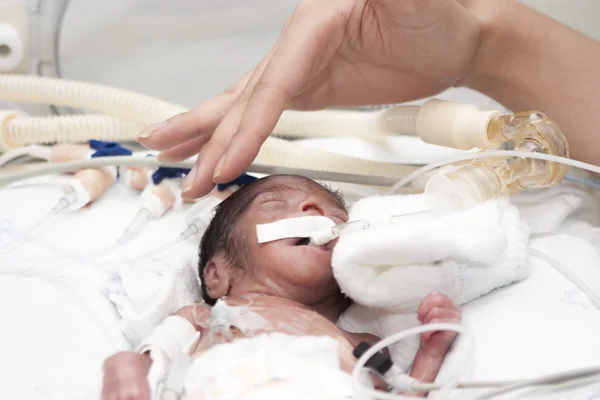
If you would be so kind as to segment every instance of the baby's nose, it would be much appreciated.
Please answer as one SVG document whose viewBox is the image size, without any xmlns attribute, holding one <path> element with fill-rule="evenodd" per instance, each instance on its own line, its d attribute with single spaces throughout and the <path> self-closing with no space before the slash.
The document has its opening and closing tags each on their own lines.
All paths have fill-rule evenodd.
<svg viewBox="0 0 600 400">
<path fill-rule="evenodd" d="M 307 214 L 310 215 L 319 215 L 324 216 L 325 214 L 324 209 L 315 202 L 313 201 L 306 201 L 301 204 L 301 208 L 302 212 Z"/>
</svg>

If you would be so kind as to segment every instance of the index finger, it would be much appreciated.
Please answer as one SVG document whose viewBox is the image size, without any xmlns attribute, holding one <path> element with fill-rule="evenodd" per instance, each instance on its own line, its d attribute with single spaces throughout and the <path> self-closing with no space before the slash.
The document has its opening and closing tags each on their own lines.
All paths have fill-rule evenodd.
<svg viewBox="0 0 600 400">
<path fill-rule="evenodd" d="M 318 76 L 322 71 L 329 66 L 336 53 L 343 37 L 338 34 L 342 19 L 337 17 L 338 10 L 331 8 L 329 13 L 316 13 L 323 10 L 315 9 L 312 13 L 303 9 L 302 13 L 297 19 L 293 19 L 280 44 L 269 61 L 262 75 L 254 87 L 249 97 L 239 124 L 226 152 L 219 163 L 219 168 L 215 172 L 214 181 L 220 183 L 231 181 L 244 172 L 256 157 L 262 144 L 272 132 L 280 117 L 292 98 L 300 94 L 314 76 Z"/>
</svg>

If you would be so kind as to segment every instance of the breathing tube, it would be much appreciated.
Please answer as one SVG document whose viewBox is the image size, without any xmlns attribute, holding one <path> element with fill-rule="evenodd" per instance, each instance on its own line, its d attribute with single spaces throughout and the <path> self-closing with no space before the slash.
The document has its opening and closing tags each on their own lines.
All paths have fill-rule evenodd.
<svg viewBox="0 0 600 400">
<path fill-rule="evenodd" d="M 34 102 L 81 108 L 105 114 L 107 116 L 89 116 L 41 118 L 23 116 L 16 112 L 6 111 L 0 114 L 0 150 L 6 151 L 22 145 L 39 144 L 48 141 L 85 141 L 97 138 L 126 140 L 133 139 L 141 126 L 162 121 L 187 110 L 183 107 L 158 100 L 151 97 L 105 86 L 59 79 L 12 75 L 0 75 L 0 99 L 15 102 Z M 274 129 L 274 135 L 295 137 L 302 136 L 363 136 L 373 138 L 389 135 L 408 134 L 417 135 L 426 142 L 461 149 L 496 149 L 506 137 L 490 135 L 496 126 L 517 115 L 503 115 L 497 111 L 481 111 L 471 105 L 433 99 L 420 106 L 396 106 L 373 112 L 340 111 L 328 110 L 309 112 L 285 111 Z M 269 136 L 262 147 L 254 164 L 306 169 L 327 172 L 396 177 L 404 176 L 414 168 L 404 165 L 378 162 L 332 153 Z M 50 132 L 46 137 L 39 132 Z"/>
<path fill-rule="evenodd" d="M 525 154 L 539 154 L 569 158 L 569 148 L 566 139 L 556 124 L 541 112 L 536 111 L 511 114 L 504 114 L 499 111 L 481 111 L 472 105 L 433 99 L 420 106 L 395 106 L 368 112 L 360 111 L 326 110 L 310 112 L 285 111 L 274 128 L 273 135 L 293 137 L 322 136 L 359 136 L 371 138 L 402 134 L 416 135 L 428 143 L 459 149 L 497 150 L 507 144 L 523 155 L 484 152 L 469 156 L 474 162 L 454 165 L 449 172 L 435 175 L 426 181 L 425 192 L 430 201 L 438 207 L 464 208 L 498 196 L 515 194 L 524 189 L 546 187 L 560 183 L 568 170 L 563 164 L 544 158 L 529 157 Z M 83 141 L 95 136 L 106 138 L 116 134 L 121 140 L 133 139 L 141 125 L 158 122 L 185 111 L 184 107 L 167 103 L 147 96 L 105 86 L 79 82 L 27 76 L 0 75 L 0 100 L 49 103 L 61 106 L 79 107 L 106 114 L 107 116 L 54 117 L 49 119 L 22 116 L 16 112 L 6 111 L 0 113 L 0 149 L 5 151 L 25 144 L 36 145 L 45 140 Z M 324 151 L 270 136 L 263 144 L 253 165 L 283 168 L 302 168 L 307 171 L 318 171 L 322 173 L 347 174 L 364 177 L 406 177 L 392 187 L 391 194 L 414 178 L 434 169 L 431 165 L 415 174 L 413 166 L 372 161 Z M 42 136 L 40 132 L 50 132 Z"/>
<path fill-rule="evenodd" d="M 10 75 L 0 75 L 0 99 L 13 102 L 32 102 L 80 108 L 105 114 L 107 117 L 94 116 L 41 118 L 35 117 L 25 117 L 14 111 L 6 111 L 0 114 L 0 151 L 7 151 L 21 145 L 46 143 L 58 139 L 67 139 L 73 142 L 80 142 L 99 138 L 98 131 L 104 132 L 105 128 L 117 132 L 120 140 L 134 140 L 139 130 L 130 124 L 146 125 L 162 121 L 187 110 L 183 107 L 171 104 L 146 96 L 105 86 L 66 80 L 28 76 Z M 292 143 L 278 138 L 268 138 L 262 147 L 257 160 L 260 164 L 310 169 L 322 171 L 355 173 L 365 175 L 403 176 L 413 168 L 402 165 L 383 163 L 335 154 Z M 53 137 L 40 137 L 39 132 L 46 130 L 48 125 Z M 105 139 L 114 138 L 106 132 L 101 137 Z M 23 127 L 36 125 L 40 130 Z M 125 127 L 116 127 L 127 122 Z M 91 129 L 95 126 L 102 126 L 98 129 Z M 18 122 L 22 118 L 28 118 L 22 122 Z"/>
</svg>

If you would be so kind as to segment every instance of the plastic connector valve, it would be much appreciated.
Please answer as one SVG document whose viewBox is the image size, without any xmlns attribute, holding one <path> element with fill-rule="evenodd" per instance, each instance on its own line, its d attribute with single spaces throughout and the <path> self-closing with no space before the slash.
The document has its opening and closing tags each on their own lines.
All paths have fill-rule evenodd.
<svg viewBox="0 0 600 400">
<path fill-rule="evenodd" d="M 155 185 L 159 184 L 165 179 L 173 179 L 182 178 L 190 172 L 190 169 L 185 168 L 163 167 L 159 167 L 152 175 L 152 180 Z"/>
<path fill-rule="evenodd" d="M 379 351 L 372 356 L 365 364 L 366 367 L 370 369 L 381 378 L 383 378 L 387 386 L 387 391 L 397 390 L 402 392 L 413 391 L 412 385 L 419 382 L 418 380 L 406 375 L 399 367 L 395 365 L 390 357 L 381 351 Z M 358 359 L 373 346 L 365 342 L 361 342 L 353 349 L 353 355 Z"/>
<path fill-rule="evenodd" d="M 219 191 L 223 191 L 227 189 L 232 186 L 243 186 L 253 182 L 259 178 L 254 177 L 245 173 L 232 181 L 227 183 L 217 185 L 217 190 Z"/>
<path fill-rule="evenodd" d="M 477 159 L 447 174 L 433 176 L 426 185 L 425 192 L 430 202 L 436 205 L 450 205 L 454 208 L 465 208 L 504 195 L 512 195 L 528 188 L 540 188 L 553 186 L 561 182 L 567 171 L 567 166 L 555 162 L 515 156 L 507 158 L 494 157 Z M 540 153 L 569 158 L 568 142 L 557 124 L 539 111 L 493 116 L 489 122 L 487 135 L 490 141 L 499 145 L 505 142 L 511 143 L 516 151 L 527 153 Z"/>
<path fill-rule="evenodd" d="M 393 362 L 390 357 L 384 354 L 381 351 L 376 353 L 366 362 L 365 366 L 372 369 L 376 371 L 383 376 L 392 368 Z M 354 348 L 353 353 L 354 357 L 359 358 L 367 351 L 371 348 L 371 345 L 365 342 L 361 342 Z"/>
</svg>

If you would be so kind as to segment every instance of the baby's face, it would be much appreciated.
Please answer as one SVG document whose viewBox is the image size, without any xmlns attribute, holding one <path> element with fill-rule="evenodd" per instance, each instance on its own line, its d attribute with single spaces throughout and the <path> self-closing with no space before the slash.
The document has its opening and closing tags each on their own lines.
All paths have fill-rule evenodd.
<svg viewBox="0 0 600 400">
<path fill-rule="evenodd" d="M 347 221 L 348 216 L 343 206 L 333 194 L 314 182 L 297 177 L 284 176 L 271 178 L 265 185 L 264 191 L 252 203 L 240 221 L 240 227 L 248 239 L 247 244 L 254 268 L 250 272 L 254 279 L 260 280 L 277 290 L 275 294 L 307 304 L 324 300 L 339 291 L 332 272 L 331 259 L 334 241 L 322 246 L 308 246 L 308 240 L 300 238 L 285 239 L 259 244 L 257 239 L 256 225 L 270 223 L 281 219 L 312 215 L 316 216 L 321 215 L 330 218 L 334 223 L 339 224 Z"/>
</svg>

